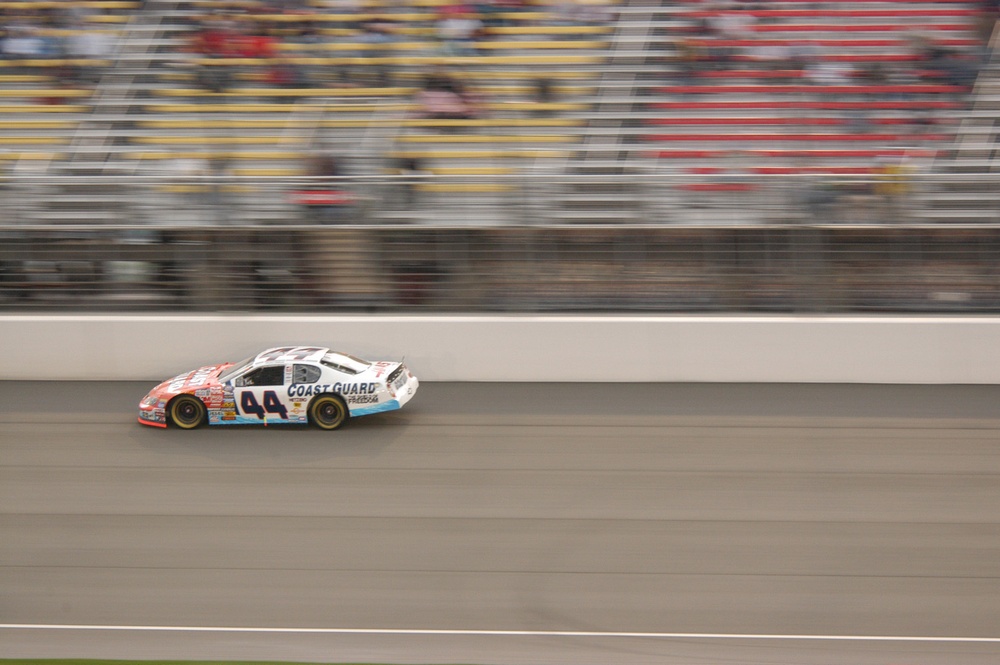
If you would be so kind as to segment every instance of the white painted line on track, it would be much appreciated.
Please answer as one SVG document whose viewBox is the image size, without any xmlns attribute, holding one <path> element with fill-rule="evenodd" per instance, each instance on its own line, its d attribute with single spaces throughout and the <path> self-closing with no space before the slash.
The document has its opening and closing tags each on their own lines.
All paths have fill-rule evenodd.
<svg viewBox="0 0 1000 665">
<path fill-rule="evenodd" d="M 157 632 L 247 633 L 358 635 L 474 636 L 524 637 L 629 638 L 722 640 L 747 640 L 893 642 L 982 643 L 1000 643 L 1000 637 L 897 636 L 857 635 L 818 635 L 640 632 L 612 631 L 511 630 L 439 629 L 348 628 L 185 626 L 53 624 L 0 624 L 0 630 L 122 631 Z"/>
</svg>

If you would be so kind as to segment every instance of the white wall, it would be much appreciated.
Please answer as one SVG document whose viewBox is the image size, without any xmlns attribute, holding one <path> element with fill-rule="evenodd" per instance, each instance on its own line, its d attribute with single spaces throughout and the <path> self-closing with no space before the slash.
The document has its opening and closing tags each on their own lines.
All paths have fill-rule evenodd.
<svg viewBox="0 0 1000 665">
<path fill-rule="evenodd" d="M 3 344 L 0 379 L 98 380 L 158 380 L 204 364 L 237 359 L 269 346 L 295 344 L 326 345 L 373 359 L 405 357 L 408 364 L 423 381 L 585 381 L 939 383 L 1000 383 L 1000 317 L 900 317 L 674 316 L 654 317 L 614 316 L 114 316 L 0 316 L 0 340 Z"/>
</svg>

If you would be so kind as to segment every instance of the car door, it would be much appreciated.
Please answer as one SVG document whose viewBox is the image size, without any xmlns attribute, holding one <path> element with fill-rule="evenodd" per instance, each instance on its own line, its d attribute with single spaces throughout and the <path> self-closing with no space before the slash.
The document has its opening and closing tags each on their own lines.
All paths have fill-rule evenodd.
<svg viewBox="0 0 1000 665">
<path fill-rule="evenodd" d="M 290 368 L 283 363 L 260 366 L 246 372 L 234 382 L 234 400 L 241 422 L 287 422 L 289 417 L 286 401 L 285 385 Z"/>
</svg>

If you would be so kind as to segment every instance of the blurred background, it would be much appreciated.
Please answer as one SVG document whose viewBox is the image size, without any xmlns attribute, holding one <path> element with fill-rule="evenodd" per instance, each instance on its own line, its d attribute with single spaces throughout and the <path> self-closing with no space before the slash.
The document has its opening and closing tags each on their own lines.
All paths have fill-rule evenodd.
<svg viewBox="0 0 1000 665">
<path fill-rule="evenodd" d="M 997 0 L 719 1 L 605 0 L 206 0 L 2 0 L 0 77 L 0 311 L 300 311 L 999 312 L 1000 308 L 1000 65 L 996 56 Z"/>
</svg>

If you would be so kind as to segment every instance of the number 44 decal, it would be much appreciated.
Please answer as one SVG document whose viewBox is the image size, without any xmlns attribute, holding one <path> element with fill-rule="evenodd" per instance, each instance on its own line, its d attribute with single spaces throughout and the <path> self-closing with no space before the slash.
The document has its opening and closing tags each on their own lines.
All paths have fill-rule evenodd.
<svg viewBox="0 0 1000 665">
<path fill-rule="evenodd" d="M 280 401 L 275 391 L 271 390 L 263 392 L 263 405 L 259 404 L 253 392 L 247 390 L 242 393 L 240 401 L 240 410 L 246 415 L 255 415 L 261 419 L 265 419 L 265 413 L 273 414 L 278 416 L 282 419 L 287 419 L 287 409 Z"/>
</svg>

